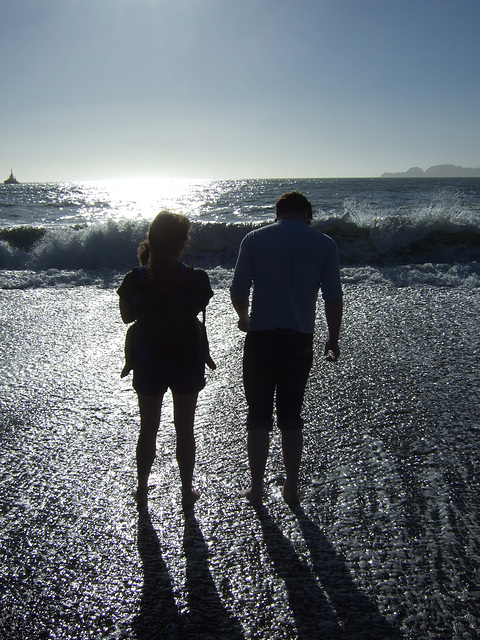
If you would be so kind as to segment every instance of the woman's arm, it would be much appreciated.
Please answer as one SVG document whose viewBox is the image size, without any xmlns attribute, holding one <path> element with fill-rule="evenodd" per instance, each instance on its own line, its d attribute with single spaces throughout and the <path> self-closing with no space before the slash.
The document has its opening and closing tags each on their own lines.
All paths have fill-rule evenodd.
<svg viewBox="0 0 480 640">
<path fill-rule="evenodd" d="M 199 269 L 194 271 L 195 281 L 195 287 L 194 292 L 191 293 L 195 305 L 195 309 L 197 314 L 201 311 L 205 310 L 209 302 L 213 295 L 208 275 L 205 271 Z"/>
<path fill-rule="evenodd" d="M 136 319 L 132 306 L 129 302 L 124 299 L 120 298 L 119 301 L 119 305 L 120 313 L 122 320 L 125 324 L 128 324 L 135 321 Z"/>
</svg>

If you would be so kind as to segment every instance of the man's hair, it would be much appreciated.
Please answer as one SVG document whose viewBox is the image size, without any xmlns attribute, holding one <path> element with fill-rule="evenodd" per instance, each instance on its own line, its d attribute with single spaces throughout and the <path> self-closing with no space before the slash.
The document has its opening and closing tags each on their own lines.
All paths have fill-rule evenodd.
<svg viewBox="0 0 480 640">
<path fill-rule="evenodd" d="M 276 214 L 278 218 L 293 218 L 304 219 L 305 212 L 307 212 L 307 222 L 310 223 L 312 218 L 312 205 L 306 197 L 297 191 L 293 191 L 282 194 L 276 203 Z"/>
</svg>

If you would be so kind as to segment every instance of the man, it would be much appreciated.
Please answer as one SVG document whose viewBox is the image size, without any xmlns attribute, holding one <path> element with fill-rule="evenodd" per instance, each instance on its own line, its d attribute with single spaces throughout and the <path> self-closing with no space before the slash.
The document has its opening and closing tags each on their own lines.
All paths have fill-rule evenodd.
<svg viewBox="0 0 480 640">
<path fill-rule="evenodd" d="M 240 494 L 257 507 L 262 504 L 263 482 L 273 422 L 274 396 L 278 426 L 281 431 L 283 457 L 286 475 L 283 491 L 284 498 L 289 505 L 299 504 L 297 485 L 303 445 L 303 421 L 300 415 L 306 386 L 313 359 L 313 337 L 317 296 L 320 288 L 324 299 L 328 336 L 325 346 L 325 355 L 328 361 L 336 360 L 340 354 L 338 343 L 343 308 L 337 249 L 332 239 L 309 226 L 312 218 L 312 206 L 305 196 L 297 192 L 290 192 L 281 196 L 277 202 L 275 223 L 252 231 L 242 241 L 230 290 L 232 303 L 239 317 L 238 328 L 247 333 L 244 346 L 243 377 L 248 410 L 247 425 L 247 448 L 251 477 L 251 486 Z M 253 285 L 251 312 L 249 316 L 249 297 Z"/>
</svg>

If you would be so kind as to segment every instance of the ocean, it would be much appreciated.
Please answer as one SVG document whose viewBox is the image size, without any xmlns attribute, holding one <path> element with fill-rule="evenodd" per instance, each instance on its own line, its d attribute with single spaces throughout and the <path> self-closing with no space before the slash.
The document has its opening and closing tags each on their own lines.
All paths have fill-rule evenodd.
<svg viewBox="0 0 480 640">
<path fill-rule="evenodd" d="M 475 639 L 480 634 L 480 463 L 479 315 L 480 311 L 480 179 L 158 180 L 0 185 L 0 506 L 0 638 L 5 640 L 106 638 L 271 639 Z M 282 462 L 278 431 L 274 431 L 267 469 L 266 511 L 260 517 L 237 493 L 248 484 L 244 401 L 241 377 L 243 335 L 238 331 L 228 292 L 240 240 L 252 228 L 273 221 L 276 197 L 295 188 L 313 202 L 314 226 L 333 237 L 339 247 L 345 302 L 339 361 L 331 365 L 321 357 L 326 328 L 319 304 L 315 341 L 316 355 L 305 399 L 305 442 L 301 473 L 301 508 L 290 511 L 281 498 Z M 171 399 L 165 399 L 148 515 L 138 516 L 133 499 L 138 411 L 130 378 L 120 379 L 125 329 L 119 317 L 116 287 L 136 262 L 136 246 L 146 235 L 149 222 L 162 207 L 186 214 L 193 223 L 184 262 L 207 270 L 215 293 L 207 311 L 207 328 L 216 371 L 207 370 L 207 386 L 200 396 L 196 419 L 197 457 L 195 480 L 205 493 L 188 517 L 181 512 Z"/>
</svg>

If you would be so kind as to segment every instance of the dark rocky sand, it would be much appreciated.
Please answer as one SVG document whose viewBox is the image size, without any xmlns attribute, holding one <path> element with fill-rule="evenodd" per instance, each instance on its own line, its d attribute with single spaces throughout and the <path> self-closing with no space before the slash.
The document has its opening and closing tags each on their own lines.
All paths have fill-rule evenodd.
<svg viewBox="0 0 480 640">
<path fill-rule="evenodd" d="M 396 288 L 384 282 L 364 284 L 347 283 L 342 359 L 330 366 L 317 357 L 305 401 L 306 426 L 301 508 L 291 511 L 281 498 L 282 468 L 278 434 L 273 435 L 264 510 L 260 514 L 236 495 L 248 482 L 244 426 L 245 406 L 241 383 L 241 337 L 224 291 L 217 292 L 209 314 L 209 335 L 218 370 L 208 373 L 208 384 L 200 399 L 197 420 L 197 484 L 204 492 L 194 511 L 185 516 L 181 510 L 170 399 L 166 402 L 153 475 L 149 511 L 139 517 L 131 493 L 135 483 L 134 453 L 138 424 L 136 401 L 129 379 L 120 380 L 124 331 L 119 319 L 115 291 L 92 288 L 1 291 L 0 392 L 0 515 L 0 638 L 7 640 L 78 639 L 314 639 L 385 640 L 389 638 L 472 640 L 479 636 L 479 596 L 480 414 L 478 321 L 480 308 L 479 290 L 421 287 Z M 319 346 L 325 329 L 319 323 Z"/>
</svg>

